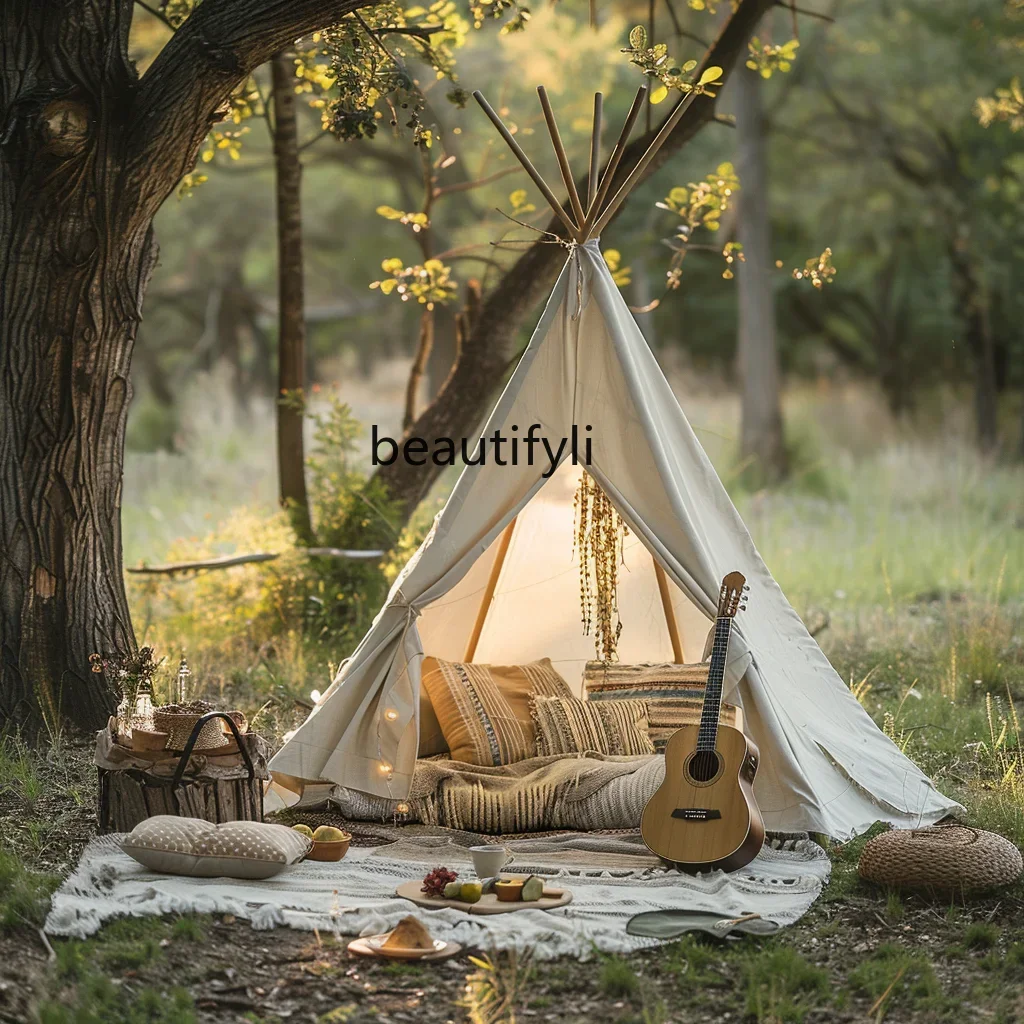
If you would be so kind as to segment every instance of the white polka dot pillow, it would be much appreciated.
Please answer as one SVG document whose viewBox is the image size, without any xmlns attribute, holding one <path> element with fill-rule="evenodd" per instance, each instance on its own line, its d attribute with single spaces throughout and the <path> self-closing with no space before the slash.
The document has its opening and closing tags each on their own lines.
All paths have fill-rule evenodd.
<svg viewBox="0 0 1024 1024">
<path fill-rule="evenodd" d="M 123 841 L 122 849 L 139 863 L 156 872 L 201 877 L 229 877 L 251 879 L 268 878 L 302 859 L 312 849 L 312 841 L 302 834 L 282 825 L 245 821 L 216 824 L 200 819 L 160 815 L 141 822 Z"/>
</svg>

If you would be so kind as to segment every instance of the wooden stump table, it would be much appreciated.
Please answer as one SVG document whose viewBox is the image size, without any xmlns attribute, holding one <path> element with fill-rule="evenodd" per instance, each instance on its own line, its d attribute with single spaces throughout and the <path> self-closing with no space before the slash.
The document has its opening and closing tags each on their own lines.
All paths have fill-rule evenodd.
<svg viewBox="0 0 1024 1024">
<path fill-rule="evenodd" d="M 98 830 L 101 834 L 130 831 L 143 820 L 156 815 L 200 818 L 216 823 L 241 820 L 263 821 L 263 782 L 270 777 L 267 765 L 267 744 L 257 733 L 236 734 L 238 752 L 223 756 L 207 756 L 202 753 L 193 753 L 191 740 L 181 755 L 169 752 L 147 754 L 119 745 L 109 728 L 97 734 L 96 763 L 99 777 L 98 798 Z M 198 734 L 198 724 L 192 738 Z"/>
</svg>

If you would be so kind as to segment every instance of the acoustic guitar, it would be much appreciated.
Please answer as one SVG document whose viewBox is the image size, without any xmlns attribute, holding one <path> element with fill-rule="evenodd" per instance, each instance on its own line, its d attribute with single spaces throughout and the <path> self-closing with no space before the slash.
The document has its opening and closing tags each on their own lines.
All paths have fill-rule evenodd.
<svg viewBox="0 0 1024 1024">
<path fill-rule="evenodd" d="M 640 833 L 649 850 L 680 869 L 691 872 L 719 868 L 730 872 L 747 864 L 757 855 L 764 841 L 764 825 L 751 790 L 760 754 L 756 746 L 741 730 L 720 723 L 725 666 L 733 621 L 749 588 L 742 573 L 732 572 L 723 579 L 704 701 L 699 725 L 686 725 L 669 737 L 665 752 L 665 780 L 643 809 Z"/>
</svg>

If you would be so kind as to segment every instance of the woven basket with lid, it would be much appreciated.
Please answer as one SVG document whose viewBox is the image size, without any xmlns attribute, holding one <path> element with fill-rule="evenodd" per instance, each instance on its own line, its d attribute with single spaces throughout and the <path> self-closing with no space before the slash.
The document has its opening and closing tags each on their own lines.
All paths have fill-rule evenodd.
<svg viewBox="0 0 1024 1024">
<path fill-rule="evenodd" d="M 975 892 L 1011 883 L 1019 876 L 1024 865 L 1020 851 L 1010 842 L 998 834 L 961 825 L 951 824 L 911 830 L 894 830 L 875 837 L 866 844 L 858 864 L 858 872 L 864 880 L 891 887 L 949 893 Z"/>
<path fill-rule="evenodd" d="M 168 733 L 167 750 L 183 750 L 194 727 L 202 716 L 217 709 L 205 701 L 194 701 L 189 703 L 178 705 L 173 704 L 161 706 L 154 709 L 154 722 L 157 730 Z M 195 751 L 214 749 L 225 744 L 225 738 L 223 729 L 219 720 L 212 720 L 204 725 L 194 746 Z"/>
</svg>

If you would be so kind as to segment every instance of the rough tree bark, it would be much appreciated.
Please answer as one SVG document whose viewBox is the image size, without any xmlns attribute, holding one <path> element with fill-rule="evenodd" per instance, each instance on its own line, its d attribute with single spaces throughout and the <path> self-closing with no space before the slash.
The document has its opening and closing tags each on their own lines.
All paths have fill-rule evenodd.
<svg viewBox="0 0 1024 1024">
<path fill-rule="evenodd" d="M 280 502 L 287 508 L 296 535 L 305 543 L 313 542 L 313 532 L 305 481 L 304 419 L 302 408 L 306 386 L 305 346 L 306 338 L 301 190 L 302 167 L 299 146 L 293 54 L 290 50 L 277 54 L 272 62 L 278 261 L 279 329 L 278 348 L 277 451 Z"/>
<path fill-rule="evenodd" d="M 736 170 L 740 181 L 738 235 L 745 261 L 737 269 L 738 305 L 738 366 L 741 396 L 741 459 L 749 465 L 761 483 L 774 484 L 786 475 L 787 463 L 780 395 L 781 374 L 776 340 L 767 162 L 767 131 L 762 102 L 763 80 L 757 72 L 742 67 L 736 73 L 732 90 L 736 118 L 737 140 Z"/>
<path fill-rule="evenodd" d="M 468 437 L 478 428 L 491 403 L 494 392 L 514 360 L 521 325 L 550 292 L 565 259 L 564 249 L 556 245 L 536 243 L 522 254 L 483 303 L 472 329 L 465 335 L 456 364 L 436 400 L 420 414 L 405 435 L 423 437 Z M 740 0 L 694 73 L 699 76 L 703 69 L 717 64 L 727 74 L 746 49 L 748 39 L 763 15 L 775 5 L 775 0 Z M 431 487 L 441 470 L 431 463 L 419 468 L 397 459 L 391 465 L 379 467 L 374 478 L 385 485 L 402 519 L 407 519 Z M 716 100 L 703 95 L 694 101 L 646 172 L 651 175 L 714 117 Z M 627 146 L 612 188 L 613 194 L 652 140 L 657 126 Z M 560 221 L 554 217 L 545 227 L 553 234 L 564 235 Z M 581 176 L 576 189 L 586 190 L 586 179 Z"/>
<path fill-rule="evenodd" d="M 151 225 L 157 210 L 195 161 L 198 148 L 231 91 L 244 76 L 303 34 L 374 0 L 205 0 L 165 47 L 140 81 L 127 54 L 132 0 L 78 0 L 74 3 L 5 0 L 0 5 L 0 653 L 0 721 L 36 734 L 44 723 L 68 721 L 87 729 L 105 723 L 112 701 L 88 666 L 91 652 L 129 651 L 135 644 L 122 578 L 120 519 L 121 481 L 131 355 L 145 289 L 157 255 Z"/>
</svg>

